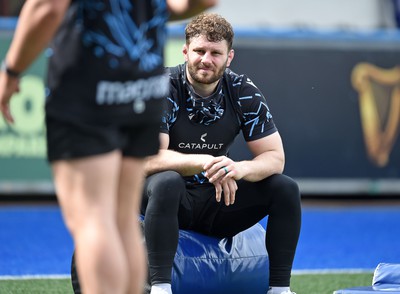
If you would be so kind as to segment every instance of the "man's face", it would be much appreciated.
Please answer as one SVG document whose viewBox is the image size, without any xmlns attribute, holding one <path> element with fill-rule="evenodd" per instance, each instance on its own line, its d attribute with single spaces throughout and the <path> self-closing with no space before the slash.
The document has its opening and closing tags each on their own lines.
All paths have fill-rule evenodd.
<svg viewBox="0 0 400 294">
<path fill-rule="evenodd" d="M 233 50 L 228 50 L 228 44 L 225 40 L 218 42 L 209 42 L 205 36 L 200 36 L 192 39 L 189 45 L 185 44 L 183 50 L 184 56 L 188 66 L 189 80 L 191 83 L 212 84 L 218 81 L 222 76 L 227 66 L 229 66 L 234 54 Z"/>
</svg>

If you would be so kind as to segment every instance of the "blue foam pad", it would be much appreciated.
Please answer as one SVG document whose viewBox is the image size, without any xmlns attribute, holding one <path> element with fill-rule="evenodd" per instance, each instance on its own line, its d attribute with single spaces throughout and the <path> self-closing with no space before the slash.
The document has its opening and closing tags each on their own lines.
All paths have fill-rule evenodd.
<svg viewBox="0 0 400 294">
<path fill-rule="evenodd" d="M 400 294 L 400 291 L 380 290 L 374 289 L 374 287 L 370 286 L 368 287 L 357 287 L 344 289 L 335 291 L 333 294 L 376 294 L 381 293 L 396 294 Z"/>
<path fill-rule="evenodd" d="M 397 290 L 392 288 L 385 288 L 379 289 L 373 286 L 368 286 L 370 287 L 357 287 L 344 289 L 335 291 L 334 294 L 377 294 L 381 293 L 396 294 L 400 294 L 400 289 L 398 286 Z"/>
<path fill-rule="evenodd" d="M 261 224 L 257 224 L 231 238 L 215 238 L 203 235 L 192 231 L 180 230 L 179 242 L 177 252 L 174 261 L 174 265 L 172 275 L 172 285 L 173 293 L 180 294 L 218 294 L 222 293 L 239 294 L 247 293 L 258 294 L 266 294 L 269 284 L 269 262 L 268 255 L 265 248 L 265 230 Z"/>
<path fill-rule="evenodd" d="M 381 293 L 400 294 L 400 264 L 380 263 L 375 269 L 373 278 L 372 282 L 372 286 L 368 287 L 358 287 L 339 290 L 335 291 L 334 294 L 374 294 Z"/>
<path fill-rule="evenodd" d="M 400 264 L 380 263 L 375 270 L 372 285 L 378 288 L 382 286 L 394 288 L 396 288 L 397 286 L 397 290 L 400 291 Z"/>
</svg>

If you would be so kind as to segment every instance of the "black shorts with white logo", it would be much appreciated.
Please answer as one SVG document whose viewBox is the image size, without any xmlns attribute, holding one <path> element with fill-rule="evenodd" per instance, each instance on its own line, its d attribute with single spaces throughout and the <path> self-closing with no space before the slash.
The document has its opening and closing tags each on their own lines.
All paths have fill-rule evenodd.
<svg viewBox="0 0 400 294">
<path fill-rule="evenodd" d="M 142 158 L 148 156 L 157 154 L 159 147 L 159 139 L 161 115 L 163 108 L 163 99 L 152 99 L 146 102 L 146 110 L 142 113 L 138 114 L 122 111 L 122 115 L 113 119 L 103 119 L 100 117 L 93 119 L 94 116 L 86 115 L 68 116 L 56 115 L 50 112 L 46 112 L 47 144 L 47 155 L 50 162 L 58 160 L 74 159 L 107 153 L 116 150 L 120 150 L 124 156 Z"/>
</svg>

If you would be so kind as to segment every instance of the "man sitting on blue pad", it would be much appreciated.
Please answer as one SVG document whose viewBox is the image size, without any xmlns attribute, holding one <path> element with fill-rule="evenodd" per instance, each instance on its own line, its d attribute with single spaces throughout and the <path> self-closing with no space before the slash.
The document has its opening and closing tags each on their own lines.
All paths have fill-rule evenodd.
<svg viewBox="0 0 400 294">
<path fill-rule="evenodd" d="M 171 294 L 171 273 L 178 242 L 179 229 L 193 230 L 210 236 L 231 237 L 252 226 L 267 216 L 268 220 L 265 243 L 270 262 L 270 289 L 267 294 L 289 294 L 291 271 L 301 225 L 301 205 L 298 185 L 290 178 L 282 174 L 284 167 L 284 151 L 280 135 L 274 123 L 266 100 L 261 92 L 246 75 L 239 75 L 228 69 L 234 56 L 232 45 L 234 33 L 231 25 L 222 17 L 216 14 L 201 14 L 193 19 L 185 28 L 186 42 L 183 47 L 185 63 L 170 69 L 170 93 L 166 100 L 167 108 L 164 115 L 160 134 L 161 146 L 159 154 L 149 159 L 146 168 L 147 176 L 142 204 L 151 284 L 151 294 Z M 253 160 L 235 161 L 228 157 L 229 148 L 241 130 L 250 150 L 254 155 Z"/>
</svg>

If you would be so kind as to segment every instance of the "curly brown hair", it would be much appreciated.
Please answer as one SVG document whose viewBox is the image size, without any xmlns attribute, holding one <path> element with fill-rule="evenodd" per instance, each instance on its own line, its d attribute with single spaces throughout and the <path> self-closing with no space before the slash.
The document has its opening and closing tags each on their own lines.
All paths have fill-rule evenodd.
<svg viewBox="0 0 400 294">
<path fill-rule="evenodd" d="M 205 36 L 209 42 L 219 42 L 223 40 L 226 40 L 228 44 L 228 50 L 232 49 L 233 40 L 234 34 L 233 29 L 230 23 L 224 18 L 221 15 L 213 13 L 201 13 L 193 18 L 187 25 L 185 29 L 186 43 L 189 45 L 192 39 L 199 36 Z"/>
</svg>

